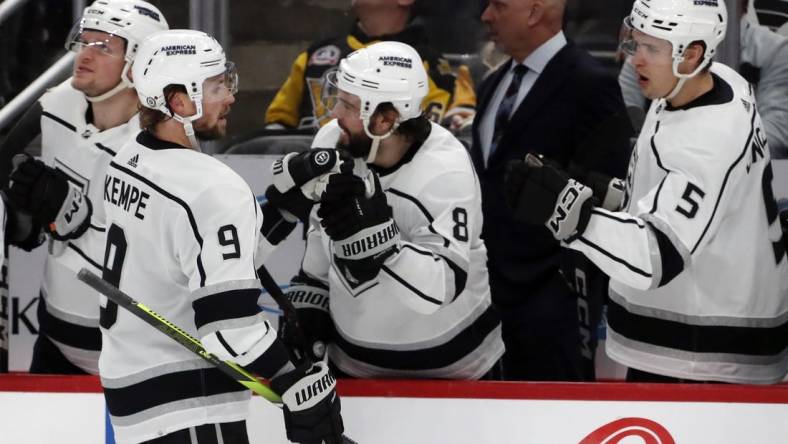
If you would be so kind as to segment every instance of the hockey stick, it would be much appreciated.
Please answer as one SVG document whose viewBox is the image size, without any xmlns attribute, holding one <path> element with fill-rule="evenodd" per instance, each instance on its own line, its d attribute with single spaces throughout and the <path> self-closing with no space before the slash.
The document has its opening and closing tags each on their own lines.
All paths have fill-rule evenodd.
<svg viewBox="0 0 788 444">
<path fill-rule="evenodd" d="M 269 401 L 278 405 L 282 404 L 281 397 L 240 366 L 230 361 L 225 361 L 220 359 L 206 350 L 198 339 L 193 337 L 183 330 L 143 304 L 135 300 L 117 288 L 86 268 L 82 268 L 77 275 L 79 279 L 112 301 L 171 338 L 216 367 L 228 376 Z M 343 444 L 357 444 L 356 442 L 343 435 Z M 269 274 L 268 278 L 272 280 Z"/>
<path fill-rule="evenodd" d="M 306 343 L 306 337 L 301 327 L 296 309 L 267 270 L 265 266 L 261 266 L 257 271 L 260 282 L 262 286 L 274 300 L 283 312 L 284 321 L 296 334 L 297 346 L 301 349 L 301 353 L 306 357 L 305 353 L 309 344 Z M 325 344 L 321 341 L 316 341 L 312 346 L 312 354 L 318 358 L 322 358 L 326 350 Z"/>
<path fill-rule="evenodd" d="M 84 267 L 78 273 L 78 278 L 97 291 L 104 295 L 112 301 L 171 338 L 216 367 L 225 374 L 264 398 L 274 403 L 281 404 L 281 398 L 267 386 L 263 384 L 253 375 L 238 365 L 230 361 L 225 361 L 220 359 L 206 350 L 200 341 L 149 308 L 143 304 L 133 299 L 129 296 Z"/>
</svg>

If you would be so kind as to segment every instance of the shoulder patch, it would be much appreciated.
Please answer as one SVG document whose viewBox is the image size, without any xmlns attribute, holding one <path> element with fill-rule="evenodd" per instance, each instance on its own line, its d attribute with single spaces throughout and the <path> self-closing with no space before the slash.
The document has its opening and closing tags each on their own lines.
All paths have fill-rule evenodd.
<svg viewBox="0 0 788 444">
<path fill-rule="evenodd" d="M 315 50 L 308 62 L 309 65 L 336 65 L 339 61 L 341 57 L 341 49 L 335 45 L 327 45 Z"/>
</svg>

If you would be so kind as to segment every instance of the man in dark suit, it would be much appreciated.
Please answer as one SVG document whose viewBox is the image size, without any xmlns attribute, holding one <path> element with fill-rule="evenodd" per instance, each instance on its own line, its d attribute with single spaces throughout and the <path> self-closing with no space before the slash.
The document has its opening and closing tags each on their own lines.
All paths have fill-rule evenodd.
<svg viewBox="0 0 788 444">
<path fill-rule="evenodd" d="M 599 127 L 611 128 L 610 122 L 622 122 L 626 127 L 626 111 L 616 79 L 605 74 L 601 65 L 565 37 L 561 28 L 566 0 L 489 0 L 481 19 L 490 28 L 491 38 L 511 59 L 486 78 L 478 90 L 478 112 L 473 127 L 472 156 L 481 181 L 484 218 L 483 235 L 488 248 L 488 262 L 492 297 L 503 317 L 503 337 L 507 350 L 503 360 L 504 378 L 518 380 L 581 380 L 594 378 L 588 368 L 594 353 L 582 342 L 578 314 L 589 324 L 593 324 L 566 281 L 575 282 L 579 276 L 562 276 L 558 269 L 569 260 L 546 228 L 516 222 L 504 201 L 503 180 L 507 163 L 533 152 L 582 174 L 592 170 L 610 177 L 624 177 L 628 160 L 631 129 L 617 128 L 610 137 L 599 137 Z M 589 146 L 583 142 L 589 137 L 594 140 L 610 140 L 597 146 Z M 596 325 L 585 325 L 584 329 L 593 331 Z"/>
</svg>

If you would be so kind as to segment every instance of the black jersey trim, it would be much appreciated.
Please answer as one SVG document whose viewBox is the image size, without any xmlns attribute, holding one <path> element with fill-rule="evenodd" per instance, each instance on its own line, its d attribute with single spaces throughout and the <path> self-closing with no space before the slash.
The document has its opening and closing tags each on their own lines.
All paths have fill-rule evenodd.
<svg viewBox="0 0 788 444">
<path fill-rule="evenodd" d="M 216 368 L 206 368 L 170 373 L 148 379 L 144 381 L 121 388 L 110 388 L 104 387 L 104 391 L 107 407 L 112 416 L 121 417 L 132 415 L 160 405 L 184 400 L 192 398 L 199 398 L 228 393 L 245 391 L 245 388 Z"/>
<path fill-rule="evenodd" d="M 384 271 L 402 285 L 408 289 L 422 299 L 426 301 L 439 306 L 442 305 L 442 302 L 423 293 L 413 286 L 406 281 L 406 280 L 399 276 L 392 270 L 388 267 L 384 265 L 380 270 Z"/>
<path fill-rule="evenodd" d="M 135 138 L 136 142 L 148 148 L 153 150 L 176 149 L 188 149 L 188 148 L 178 144 L 156 138 L 153 134 L 146 130 L 142 130 Z"/>
<path fill-rule="evenodd" d="M 415 197 L 393 188 L 386 189 L 386 191 L 410 201 L 415 204 L 429 222 L 428 229 L 435 234 L 439 236 L 443 239 L 444 243 L 444 247 L 448 247 L 450 244 L 449 240 L 444 237 L 437 232 L 432 225 L 435 222 L 433 217 L 422 203 Z"/>
<path fill-rule="evenodd" d="M 629 224 L 633 224 L 639 227 L 639 228 L 643 228 L 644 226 L 642 222 L 636 219 L 626 219 L 618 217 L 613 214 L 601 211 L 595 208 L 594 207 L 591 211 L 592 214 L 596 215 L 613 220 L 620 223 Z"/>
<path fill-rule="evenodd" d="M 701 96 L 686 104 L 678 107 L 674 107 L 668 102 L 666 102 L 666 111 L 687 110 L 698 107 L 724 104 L 730 102 L 734 97 L 733 89 L 726 81 L 714 73 L 711 73 L 713 84 L 712 88 Z"/>
<path fill-rule="evenodd" d="M 276 339 L 262 354 L 251 363 L 244 367 L 253 373 L 261 376 L 265 378 L 271 378 L 282 370 L 290 361 L 290 356 L 287 348 L 281 340 Z"/>
<path fill-rule="evenodd" d="M 418 254 L 431 257 L 437 262 L 443 259 L 452 271 L 454 276 L 455 293 L 452 300 L 456 299 L 456 297 L 463 292 L 467 281 L 467 273 L 458 265 L 453 261 L 441 254 L 434 253 L 428 250 L 427 251 L 421 250 L 409 244 L 403 244 L 401 248 L 411 250 Z"/>
<path fill-rule="evenodd" d="M 39 333 L 65 345 L 84 350 L 88 350 L 98 352 L 101 350 L 102 341 L 101 332 L 98 326 L 94 327 L 90 327 L 76 324 L 63 320 L 55 316 L 46 309 L 46 304 L 44 296 L 40 296 L 38 300 L 37 314 L 39 326 Z"/>
<path fill-rule="evenodd" d="M 647 278 L 652 278 L 652 274 L 646 272 L 630 264 L 623 259 L 616 256 L 597 245 L 581 235 L 582 236 L 577 237 L 576 239 L 584 243 L 612 260 L 625 266 L 631 271 L 635 273 L 643 276 Z"/>
<path fill-rule="evenodd" d="M 337 335 L 335 344 L 351 358 L 359 361 L 379 367 L 398 370 L 429 370 L 448 366 L 460 360 L 479 347 L 493 330 L 500 325 L 500 319 L 496 310 L 491 305 L 469 325 L 445 343 L 432 347 L 414 350 L 387 350 L 376 348 L 370 348 L 353 344 L 344 339 L 341 335 Z"/>
<path fill-rule="evenodd" d="M 97 262 L 89 257 L 89 256 L 80 249 L 70 242 L 68 242 L 67 245 L 69 248 L 73 250 L 79 255 L 86 261 L 95 267 L 100 270 L 102 269 L 102 265 Z"/>
<path fill-rule="evenodd" d="M 657 164 L 660 168 L 666 172 L 666 176 L 661 180 L 656 192 L 653 202 L 652 208 L 649 213 L 653 214 L 657 211 L 659 198 L 663 186 L 668 174 L 671 172 L 667 169 L 662 162 L 655 143 L 655 138 L 660 126 L 659 120 L 656 124 L 653 135 L 650 139 L 650 143 L 652 151 L 655 157 Z"/>
<path fill-rule="evenodd" d="M 114 157 L 117 153 L 104 145 L 103 145 L 99 143 L 95 143 L 95 146 L 101 150 L 106 152 L 112 156 Z"/>
<path fill-rule="evenodd" d="M 628 339 L 663 347 L 697 353 L 719 353 L 764 356 L 773 356 L 782 353 L 788 346 L 788 321 L 776 327 L 744 327 L 696 325 L 675 321 L 660 319 L 632 313 L 613 300 L 608 300 L 608 326 L 617 333 Z"/>
<path fill-rule="evenodd" d="M 216 336 L 221 345 L 222 345 L 233 358 L 237 357 L 238 355 L 234 350 L 224 338 L 220 331 L 216 331 Z"/>
<path fill-rule="evenodd" d="M 111 161 L 110 166 L 123 172 L 151 187 L 165 197 L 179 204 L 186 211 L 191 228 L 200 248 L 200 252 L 197 257 L 197 266 L 200 277 L 200 287 L 205 287 L 206 276 L 204 268 L 202 263 L 201 256 L 203 244 L 203 240 L 199 233 L 194 216 L 190 208 L 184 201 L 163 189 L 146 178 L 129 169 Z"/>
<path fill-rule="evenodd" d="M 237 289 L 213 294 L 208 296 L 202 297 L 192 302 L 192 306 L 195 312 L 195 326 L 199 329 L 208 324 L 215 322 L 243 318 L 256 315 L 262 311 L 257 304 L 261 289 L 255 288 L 253 289 Z"/>
<path fill-rule="evenodd" d="M 403 244 L 402 247 L 404 249 L 408 249 L 413 251 L 418 254 L 426 256 L 431 257 L 436 261 L 440 261 L 440 258 L 435 255 L 432 251 L 426 250 L 421 250 L 409 244 Z"/>
<path fill-rule="evenodd" d="M 70 130 L 74 132 L 76 132 L 76 127 L 73 125 L 62 119 L 61 118 L 50 113 L 45 111 L 42 111 L 42 116 L 45 116 L 58 123 Z"/>
<path fill-rule="evenodd" d="M 754 123 L 757 112 L 753 106 L 750 127 L 750 131 L 741 153 L 731 165 L 725 175 L 721 186 L 711 215 L 703 231 L 690 252 L 693 254 L 699 246 L 707 233 L 713 221 L 718 209 L 728 181 L 733 170 L 745 156 L 749 147 L 755 132 L 755 127 Z"/>
<path fill-rule="evenodd" d="M 662 275 L 658 287 L 664 286 L 668 283 L 684 270 L 685 263 L 681 255 L 677 250 L 666 234 L 659 230 L 653 224 L 648 223 L 649 227 L 655 235 L 659 249 L 661 264 Z"/>
</svg>

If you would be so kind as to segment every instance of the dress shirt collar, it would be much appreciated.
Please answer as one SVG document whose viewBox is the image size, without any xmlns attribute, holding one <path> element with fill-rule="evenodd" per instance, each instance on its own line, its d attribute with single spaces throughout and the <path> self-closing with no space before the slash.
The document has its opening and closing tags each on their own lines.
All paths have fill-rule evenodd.
<svg viewBox="0 0 788 444">
<path fill-rule="evenodd" d="M 525 58 L 522 64 L 526 66 L 530 70 L 536 72 L 537 74 L 541 74 L 545 67 L 550 61 L 567 43 L 567 41 L 563 31 L 559 31 L 558 33 L 545 42 Z M 516 60 L 512 60 L 512 68 L 514 68 L 517 64 Z"/>
</svg>

